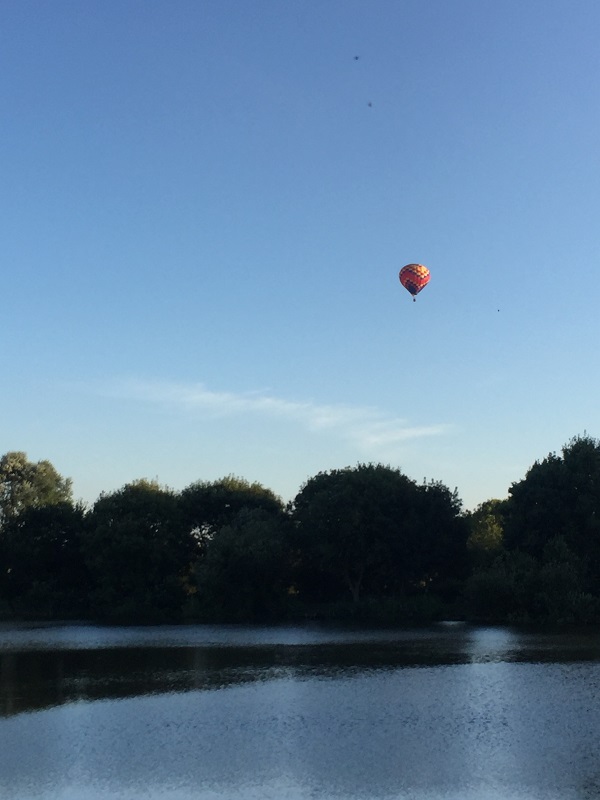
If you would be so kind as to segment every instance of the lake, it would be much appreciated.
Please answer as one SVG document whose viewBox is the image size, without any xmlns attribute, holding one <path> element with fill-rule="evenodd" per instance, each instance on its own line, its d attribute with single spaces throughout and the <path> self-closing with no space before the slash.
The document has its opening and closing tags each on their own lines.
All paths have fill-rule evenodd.
<svg viewBox="0 0 600 800">
<path fill-rule="evenodd" d="M 0 797 L 6 800 L 402 800 L 576 800 L 600 797 L 600 635 L 595 633 L 535 633 L 514 629 L 444 623 L 421 630 L 348 630 L 316 625 L 282 627 L 182 626 L 120 628 L 89 625 L 0 625 Z"/>
</svg>

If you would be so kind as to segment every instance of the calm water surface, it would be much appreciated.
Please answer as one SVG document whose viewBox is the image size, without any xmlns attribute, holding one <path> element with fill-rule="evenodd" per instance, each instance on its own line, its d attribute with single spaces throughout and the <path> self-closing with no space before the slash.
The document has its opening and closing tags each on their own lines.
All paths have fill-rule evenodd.
<svg viewBox="0 0 600 800">
<path fill-rule="evenodd" d="M 303 800 L 580 800 L 600 797 L 600 634 L 528 634 L 517 630 L 444 624 L 429 629 L 396 631 L 353 631 L 316 627 L 214 627 L 106 628 L 94 626 L 0 626 L 0 798 L 10 800 Z"/>
</svg>

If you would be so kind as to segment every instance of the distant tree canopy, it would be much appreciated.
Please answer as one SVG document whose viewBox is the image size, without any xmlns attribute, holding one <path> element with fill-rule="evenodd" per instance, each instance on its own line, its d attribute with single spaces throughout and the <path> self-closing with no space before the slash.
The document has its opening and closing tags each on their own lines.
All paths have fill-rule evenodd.
<svg viewBox="0 0 600 800">
<path fill-rule="evenodd" d="M 48 460 L 32 462 L 27 459 L 26 453 L 18 451 L 11 451 L 0 457 L 0 524 L 15 517 L 26 508 L 46 506 L 72 502 L 72 483 L 70 479 L 63 478 Z"/>
<path fill-rule="evenodd" d="M 396 621 L 433 619 L 444 613 L 458 613 L 472 620 L 574 624 L 600 621 L 600 442 L 584 434 L 530 467 L 523 479 L 512 484 L 506 500 L 490 500 L 463 514 L 458 494 L 436 480 L 418 484 L 397 469 L 373 463 L 321 472 L 308 480 L 288 506 L 268 488 L 231 475 L 212 482 L 199 481 L 178 492 L 143 479 L 101 496 L 90 510 L 72 502 L 71 480 L 62 477 L 49 461 L 29 462 L 24 452 L 9 452 L 0 458 L 0 613 L 36 617 L 84 616 L 111 622 L 235 621 L 240 622 L 326 615 L 338 619 Z"/>
<path fill-rule="evenodd" d="M 475 556 L 473 573 L 467 582 L 465 594 L 467 613 L 488 619 L 564 623 L 600 621 L 600 442 L 586 435 L 576 437 L 564 446 L 560 455 L 551 452 L 544 460 L 535 462 L 522 480 L 511 484 L 508 500 L 483 504 L 471 516 L 470 550 Z"/>
<path fill-rule="evenodd" d="M 243 508 L 231 520 L 216 531 L 205 544 L 203 556 L 197 563 L 196 571 L 197 593 L 195 599 L 196 607 L 200 616 L 215 620 L 238 622 L 276 618 L 284 613 L 292 576 L 289 528 L 291 523 L 283 510 L 267 510 L 263 508 Z"/>
<path fill-rule="evenodd" d="M 272 617 L 280 613 L 290 580 L 288 545 L 285 539 L 285 532 L 289 523 L 281 499 L 258 482 L 251 483 L 242 478 L 230 475 L 212 482 L 202 481 L 191 484 L 180 493 L 180 504 L 183 521 L 187 531 L 199 548 L 192 579 L 194 590 L 189 605 L 199 617 L 224 621 L 245 621 Z"/>
<path fill-rule="evenodd" d="M 480 567 L 490 563 L 502 550 L 504 543 L 504 519 L 506 502 L 498 499 L 491 499 L 482 503 L 474 510 L 466 515 L 469 532 L 467 547 L 474 567 Z"/>
<path fill-rule="evenodd" d="M 551 452 L 543 461 L 534 463 L 523 480 L 512 484 L 506 506 L 506 517 L 504 538 L 507 549 L 517 549 L 538 559 L 542 558 L 548 542 L 558 537 L 562 538 L 567 547 L 577 556 L 586 560 L 587 572 L 591 585 L 598 586 L 600 582 L 600 441 L 585 435 L 574 438 L 564 446 L 560 455 Z"/>
<path fill-rule="evenodd" d="M 181 492 L 180 502 L 183 518 L 186 524 L 202 538 L 210 537 L 223 526 L 231 523 L 242 510 L 261 510 L 277 513 L 283 510 L 283 504 L 280 498 L 271 491 L 258 482 L 251 483 L 242 478 L 230 475 L 215 481 L 199 481 L 190 485 Z"/>
<path fill-rule="evenodd" d="M 197 557 L 197 545 L 184 525 L 177 494 L 162 488 L 155 482 L 140 480 L 127 485 L 120 490 L 100 497 L 89 514 L 85 548 L 86 561 L 92 577 L 91 607 L 94 615 L 107 620 L 127 621 L 132 619 L 162 621 L 178 619 L 185 600 L 191 566 Z"/>
<path fill-rule="evenodd" d="M 293 501 L 292 516 L 300 566 L 298 578 L 300 590 L 324 602 L 339 596 L 339 587 L 344 586 L 356 603 L 364 593 L 376 596 L 401 594 L 429 586 L 464 562 L 466 531 L 459 519 L 460 503 L 455 495 L 437 482 L 420 486 L 397 470 L 380 464 L 361 464 L 356 467 L 320 473 L 307 482 Z"/>
<path fill-rule="evenodd" d="M 23 508 L 20 513 L 6 520 L 0 536 L 0 594 L 15 612 L 36 612 L 44 616 L 85 615 L 89 613 L 90 579 L 84 556 L 86 522 L 84 508 L 66 503 L 59 503 L 51 505 Z"/>
</svg>

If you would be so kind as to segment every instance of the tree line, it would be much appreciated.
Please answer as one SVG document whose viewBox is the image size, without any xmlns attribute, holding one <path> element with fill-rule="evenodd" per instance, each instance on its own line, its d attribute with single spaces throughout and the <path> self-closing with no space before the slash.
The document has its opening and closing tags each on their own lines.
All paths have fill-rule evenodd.
<svg viewBox="0 0 600 800">
<path fill-rule="evenodd" d="M 532 466 L 521 481 L 511 484 L 506 500 L 490 499 L 471 512 L 463 512 L 459 494 L 438 481 L 415 482 L 397 469 L 378 463 L 321 472 L 307 481 L 288 505 L 265 486 L 231 475 L 215 481 L 198 481 L 177 492 L 148 480 L 135 481 L 112 493 L 103 493 L 90 508 L 73 501 L 71 481 L 60 475 L 49 461 L 31 462 L 23 452 L 9 452 L 0 458 L 0 614 L 20 618 L 81 618 L 118 623 L 283 621 L 314 618 L 390 624 L 453 618 L 483 621 L 575 624 L 600 622 L 600 442 L 584 434 Z"/>
</svg>

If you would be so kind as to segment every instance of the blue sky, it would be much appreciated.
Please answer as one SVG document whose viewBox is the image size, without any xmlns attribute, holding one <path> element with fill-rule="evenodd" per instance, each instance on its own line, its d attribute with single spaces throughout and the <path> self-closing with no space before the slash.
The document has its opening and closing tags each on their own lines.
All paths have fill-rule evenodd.
<svg viewBox="0 0 600 800">
<path fill-rule="evenodd" d="M 2 314 L 0 451 L 25 450 L 31 460 L 50 459 L 86 503 L 137 478 L 152 478 L 175 489 L 230 474 L 261 482 L 288 500 L 317 472 L 371 461 L 390 464 L 416 480 L 436 479 L 457 490 L 466 508 L 507 493 L 532 464 L 580 433 L 600 436 L 600 311 L 600 4 L 592 0 L 209 0 L 4 0 L 0 8 Z M 431 269 L 431 282 L 414 303 L 398 282 L 398 269 L 412 261 Z"/>
</svg>

